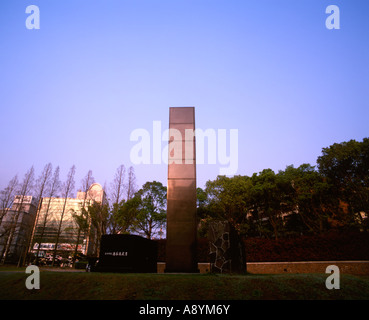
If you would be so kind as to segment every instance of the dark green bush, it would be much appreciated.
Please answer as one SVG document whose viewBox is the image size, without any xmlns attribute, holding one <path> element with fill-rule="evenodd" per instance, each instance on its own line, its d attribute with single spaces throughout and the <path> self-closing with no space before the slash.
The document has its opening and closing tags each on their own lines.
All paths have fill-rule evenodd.
<svg viewBox="0 0 369 320">
<path fill-rule="evenodd" d="M 320 235 L 303 236 L 291 238 L 270 239 L 260 238 L 248 238 L 244 239 L 247 262 L 282 262 L 305 261 L 324 261 L 365 260 L 369 260 L 369 233 L 346 231 L 333 231 Z M 209 245 L 207 239 L 202 238 L 198 239 L 197 256 L 199 262 L 209 262 Z M 166 239 L 158 240 L 158 261 L 165 261 L 165 247 Z"/>
</svg>

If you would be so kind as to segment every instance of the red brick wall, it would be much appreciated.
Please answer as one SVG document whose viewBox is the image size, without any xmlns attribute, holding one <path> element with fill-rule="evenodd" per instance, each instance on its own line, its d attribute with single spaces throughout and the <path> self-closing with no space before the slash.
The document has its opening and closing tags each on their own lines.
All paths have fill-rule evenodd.
<svg viewBox="0 0 369 320">
<path fill-rule="evenodd" d="M 313 262 L 271 262 L 247 263 L 247 272 L 254 274 L 271 274 L 294 273 L 325 273 L 327 266 L 332 265 L 336 265 L 339 269 L 341 274 L 365 275 L 369 275 L 369 261 L 335 261 Z"/>
</svg>

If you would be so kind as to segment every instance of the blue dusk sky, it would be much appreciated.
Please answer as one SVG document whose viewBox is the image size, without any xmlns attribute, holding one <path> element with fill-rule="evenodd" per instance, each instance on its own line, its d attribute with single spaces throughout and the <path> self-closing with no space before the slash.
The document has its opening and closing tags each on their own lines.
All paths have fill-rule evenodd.
<svg viewBox="0 0 369 320">
<path fill-rule="evenodd" d="M 121 164 L 134 167 L 139 188 L 147 181 L 157 180 L 167 185 L 167 164 L 133 164 L 129 153 L 137 142 L 129 140 L 131 133 L 138 128 L 153 134 L 153 121 L 161 121 L 162 131 L 168 128 L 169 107 L 194 106 L 196 111 L 196 127 L 205 130 L 227 129 L 228 137 L 231 129 L 238 129 L 238 168 L 236 174 L 249 175 L 270 168 L 277 172 L 292 164 L 296 167 L 304 163 L 315 165 L 323 147 L 353 139 L 360 141 L 369 134 L 369 0 L 131 0 L 26 0 L 2 0 L 0 4 L 0 107 L 1 125 L 0 190 L 17 174 L 20 180 L 33 164 L 37 178 L 47 162 L 60 167 L 62 181 L 72 165 L 76 165 L 76 191 L 88 170 L 92 170 L 96 181 L 103 185 L 112 181 L 117 167 Z M 207 180 L 214 180 L 222 166 L 217 159 L 216 164 L 197 164 L 197 186 L 204 187 Z M 40 29 L 26 28 L 26 7 L 35 4 L 40 10 Z M 340 29 L 328 29 L 326 8 L 331 4 L 339 7 Z"/>
</svg>

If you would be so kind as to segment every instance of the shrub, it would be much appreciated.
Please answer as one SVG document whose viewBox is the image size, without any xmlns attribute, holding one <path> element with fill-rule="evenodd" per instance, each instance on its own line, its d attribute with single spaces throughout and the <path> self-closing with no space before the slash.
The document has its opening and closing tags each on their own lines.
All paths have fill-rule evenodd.
<svg viewBox="0 0 369 320">
<path fill-rule="evenodd" d="M 369 260 L 369 234 L 349 231 L 333 231 L 320 235 L 307 235 L 291 238 L 272 239 L 258 238 L 248 238 L 244 239 L 247 262 L 282 262 L 305 261 L 324 261 L 365 260 Z M 197 257 L 199 262 L 210 262 L 209 251 L 209 245 L 206 238 L 199 238 L 197 246 Z M 165 261 L 165 251 L 166 239 L 158 240 L 158 261 Z"/>
</svg>

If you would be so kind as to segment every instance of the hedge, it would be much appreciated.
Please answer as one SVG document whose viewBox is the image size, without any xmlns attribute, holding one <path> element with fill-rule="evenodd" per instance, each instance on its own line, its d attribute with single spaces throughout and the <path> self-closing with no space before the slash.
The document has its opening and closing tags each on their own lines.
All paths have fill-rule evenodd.
<svg viewBox="0 0 369 320">
<path fill-rule="evenodd" d="M 305 261 L 333 261 L 356 260 L 369 260 L 369 233 L 348 232 L 339 232 L 335 231 L 320 235 L 304 236 L 292 238 L 271 239 L 259 238 L 248 238 L 244 239 L 246 254 L 247 262 L 282 262 Z M 209 245 L 207 239 L 202 238 L 198 239 L 197 254 L 197 258 L 199 262 L 209 262 Z M 158 261 L 165 261 L 165 249 L 166 239 L 158 240 Z"/>
</svg>

